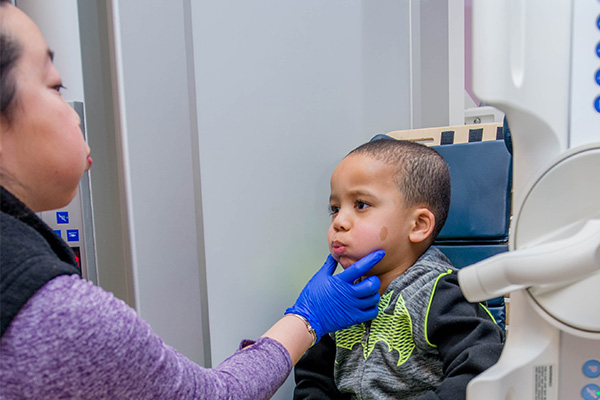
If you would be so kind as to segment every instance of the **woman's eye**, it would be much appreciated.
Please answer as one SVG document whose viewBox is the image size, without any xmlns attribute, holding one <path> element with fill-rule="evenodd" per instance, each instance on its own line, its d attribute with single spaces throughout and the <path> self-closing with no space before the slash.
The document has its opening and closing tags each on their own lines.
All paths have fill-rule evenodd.
<svg viewBox="0 0 600 400">
<path fill-rule="evenodd" d="M 339 207 L 337 206 L 330 205 L 329 208 L 329 214 L 332 215 L 337 214 L 339 211 Z"/>
<path fill-rule="evenodd" d="M 62 89 L 66 89 L 66 87 L 61 84 L 59 84 L 55 86 L 54 85 L 53 89 L 60 93 Z"/>
<path fill-rule="evenodd" d="M 371 206 L 370 205 L 362 201 L 357 201 L 356 206 L 358 210 L 362 210 L 366 209 Z"/>
</svg>

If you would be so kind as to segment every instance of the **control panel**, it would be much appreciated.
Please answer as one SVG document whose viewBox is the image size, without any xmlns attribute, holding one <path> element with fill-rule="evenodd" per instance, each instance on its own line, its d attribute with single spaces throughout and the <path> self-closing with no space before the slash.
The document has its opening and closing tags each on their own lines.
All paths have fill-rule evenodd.
<svg viewBox="0 0 600 400">
<path fill-rule="evenodd" d="M 561 352 L 560 356 L 561 374 L 558 399 L 573 399 L 596 400 L 600 399 L 600 348 L 597 341 L 574 336 L 563 332 L 561 336 Z"/>
<path fill-rule="evenodd" d="M 600 141 L 600 131 L 588 129 L 593 126 L 600 126 L 600 0 L 586 0 L 582 1 L 572 1 L 573 7 L 571 74 L 570 129 L 571 136 L 570 149 L 585 143 Z"/>
</svg>

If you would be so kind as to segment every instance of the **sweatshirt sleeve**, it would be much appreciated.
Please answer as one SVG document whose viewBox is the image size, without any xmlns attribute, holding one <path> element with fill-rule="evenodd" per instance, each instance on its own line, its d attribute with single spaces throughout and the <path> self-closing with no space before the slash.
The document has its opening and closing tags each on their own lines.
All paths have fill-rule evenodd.
<svg viewBox="0 0 600 400">
<path fill-rule="evenodd" d="M 503 333 L 485 307 L 478 303 L 469 303 L 464 297 L 458 285 L 457 273 L 453 273 L 443 277 L 438 281 L 430 306 L 427 325 L 428 338 L 429 342 L 437 347 L 443 363 L 444 379 L 435 392 L 430 392 L 418 398 L 422 400 L 446 399 L 451 400 L 465 398 L 467 385 L 471 379 L 492 366 L 498 361 L 503 348 Z"/>
<path fill-rule="evenodd" d="M 19 394 L 18 398 L 161 399 L 266 399 L 272 396 L 288 375 L 292 367 L 290 356 L 281 344 L 269 338 L 261 338 L 251 346 L 237 351 L 214 369 L 202 368 L 163 342 L 137 314 L 134 310 L 111 294 L 75 276 L 63 276 L 54 279 L 44 286 L 17 315 L 2 340 L 0 350 L 3 365 L 0 369 L 0 381 L 5 390 Z"/>
<path fill-rule="evenodd" d="M 294 391 L 294 400 L 315 400 L 342 399 L 346 398 L 338 390 L 335 384 L 334 377 L 334 367 L 336 351 L 335 343 L 329 335 L 325 335 L 321 340 L 309 349 L 296 365 L 294 369 L 294 373 L 296 385 Z"/>
</svg>

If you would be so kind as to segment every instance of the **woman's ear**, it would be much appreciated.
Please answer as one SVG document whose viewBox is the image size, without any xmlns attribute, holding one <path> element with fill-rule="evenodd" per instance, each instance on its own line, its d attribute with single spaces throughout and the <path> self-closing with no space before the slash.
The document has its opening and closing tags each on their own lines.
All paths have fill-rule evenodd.
<svg viewBox="0 0 600 400">
<path fill-rule="evenodd" d="M 435 225 L 435 217 L 433 213 L 427 208 L 415 208 L 413 212 L 413 225 L 411 230 L 409 234 L 409 240 L 414 243 L 420 243 L 426 241 L 431 235 L 434 229 Z"/>
</svg>

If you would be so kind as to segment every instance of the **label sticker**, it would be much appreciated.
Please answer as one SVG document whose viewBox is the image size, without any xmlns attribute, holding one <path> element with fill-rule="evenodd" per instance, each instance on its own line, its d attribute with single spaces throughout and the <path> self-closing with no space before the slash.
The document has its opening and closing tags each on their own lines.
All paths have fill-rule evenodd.
<svg viewBox="0 0 600 400">
<path fill-rule="evenodd" d="M 533 398 L 536 400 L 556 400 L 556 367 L 553 365 L 534 366 L 534 376 L 535 382 L 534 389 L 535 393 Z"/>
</svg>

